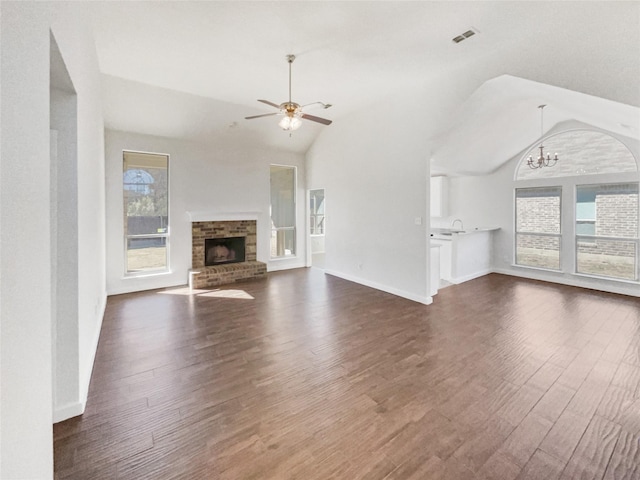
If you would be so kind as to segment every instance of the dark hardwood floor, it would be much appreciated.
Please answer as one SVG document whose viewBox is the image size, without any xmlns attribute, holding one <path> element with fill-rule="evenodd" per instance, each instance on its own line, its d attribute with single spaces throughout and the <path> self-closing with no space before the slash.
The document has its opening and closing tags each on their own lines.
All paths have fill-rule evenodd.
<svg viewBox="0 0 640 480">
<path fill-rule="evenodd" d="M 492 274 L 439 292 L 428 307 L 309 269 L 271 273 L 266 280 L 239 284 L 193 295 L 186 288 L 109 297 L 85 414 L 54 426 L 55 468 L 57 479 L 448 479 L 537 479 L 640 479 L 640 299 Z"/>
</svg>

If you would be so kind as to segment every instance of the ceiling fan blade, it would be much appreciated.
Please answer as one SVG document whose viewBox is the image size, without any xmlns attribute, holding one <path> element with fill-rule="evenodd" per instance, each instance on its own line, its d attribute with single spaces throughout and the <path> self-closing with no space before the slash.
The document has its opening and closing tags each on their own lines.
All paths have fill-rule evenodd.
<svg viewBox="0 0 640 480">
<path fill-rule="evenodd" d="M 333 121 L 329 120 L 319 117 L 307 114 L 303 114 L 300 116 L 304 119 L 309 120 L 326 125 L 330 125 Z"/>
<path fill-rule="evenodd" d="M 259 99 L 258 101 L 274 107 L 276 108 L 280 108 L 280 105 L 278 104 L 276 104 L 267 100 Z"/>
<path fill-rule="evenodd" d="M 302 107 L 303 109 L 309 106 L 320 105 L 323 107 L 321 108 L 327 109 L 333 106 L 332 104 L 331 104 L 318 101 L 317 102 L 313 102 L 308 104 L 302 105 Z"/>
<path fill-rule="evenodd" d="M 277 113 L 270 113 L 258 115 L 245 117 L 245 119 L 252 119 L 264 117 L 278 115 L 280 115 L 280 112 L 275 112 Z"/>
</svg>

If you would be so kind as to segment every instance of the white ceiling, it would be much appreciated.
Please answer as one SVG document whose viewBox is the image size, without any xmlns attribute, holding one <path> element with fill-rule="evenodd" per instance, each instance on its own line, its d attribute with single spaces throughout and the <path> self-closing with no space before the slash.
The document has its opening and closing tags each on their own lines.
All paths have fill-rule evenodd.
<svg viewBox="0 0 640 480">
<path fill-rule="evenodd" d="M 209 135 L 222 129 L 241 130 L 277 147 L 304 153 L 322 128 L 335 128 L 337 124 L 326 127 L 308 122 L 290 138 L 275 126 L 273 117 L 246 121 L 242 117 L 271 112 L 271 108 L 255 101 L 260 98 L 280 103 L 287 99 L 288 70 L 285 56 L 291 52 L 297 56 L 293 66 L 293 100 L 301 104 L 320 101 L 335 105 L 327 110 L 312 110 L 308 112 L 334 120 L 395 93 L 416 88 L 433 78 L 469 65 L 510 57 L 509 73 L 545 82 L 548 72 L 534 70 L 525 52 L 562 50 L 565 54 L 584 57 L 584 67 L 559 65 L 554 79 L 575 90 L 638 106 L 640 97 L 638 85 L 612 89 L 609 84 L 616 72 L 584 75 L 589 59 L 605 56 L 632 76 L 639 73 L 640 36 L 637 2 L 604 2 L 452 1 L 430 2 L 363 1 L 203 2 L 89 2 L 100 67 L 105 76 L 105 119 L 107 127 L 168 136 L 194 136 L 194 132 Z M 451 39 L 474 26 L 480 33 L 456 45 Z M 168 110 L 157 106 L 165 101 L 173 105 L 174 118 L 166 119 Z M 639 48 L 628 48 L 636 42 Z"/>
</svg>

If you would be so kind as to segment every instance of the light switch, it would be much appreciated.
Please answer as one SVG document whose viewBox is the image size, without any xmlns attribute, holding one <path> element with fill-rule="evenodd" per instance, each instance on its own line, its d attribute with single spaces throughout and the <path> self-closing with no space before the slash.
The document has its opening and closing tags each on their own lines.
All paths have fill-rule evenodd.
<svg viewBox="0 0 640 480">
<path fill-rule="evenodd" d="M 414 224 L 417 225 L 422 225 L 422 218 L 420 217 L 415 217 L 414 220 Z"/>
</svg>

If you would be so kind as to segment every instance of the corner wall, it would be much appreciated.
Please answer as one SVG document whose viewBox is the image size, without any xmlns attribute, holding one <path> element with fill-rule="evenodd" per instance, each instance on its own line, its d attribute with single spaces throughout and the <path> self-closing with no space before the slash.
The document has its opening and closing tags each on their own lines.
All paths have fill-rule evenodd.
<svg viewBox="0 0 640 480">
<path fill-rule="evenodd" d="M 425 133 L 435 126 L 433 120 L 424 120 L 412 105 L 417 102 L 429 103 L 419 91 L 415 96 L 400 96 L 339 119 L 324 130 L 307 154 L 308 170 L 308 187 L 312 189 L 325 188 L 326 205 L 325 272 L 426 304 L 432 302 L 428 292 L 428 191 L 430 146 Z"/>
</svg>

